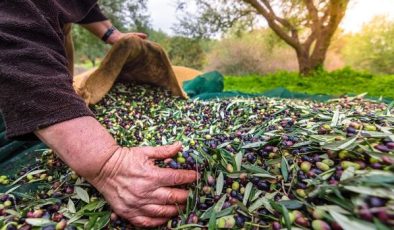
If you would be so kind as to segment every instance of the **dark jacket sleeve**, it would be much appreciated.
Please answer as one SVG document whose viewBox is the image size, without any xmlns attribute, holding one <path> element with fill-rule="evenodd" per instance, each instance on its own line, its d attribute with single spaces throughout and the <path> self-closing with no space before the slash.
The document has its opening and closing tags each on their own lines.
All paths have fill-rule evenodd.
<svg viewBox="0 0 394 230">
<path fill-rule="evenodd" d="M 63 44 L 64 40 L 49 22 L 39 14 L 35 15 L 37 11 L 31 7 L 22 8 L 13 7 L 11 2 L 0 9 L 0 109 L 6 123 L 7 137 L 13 139 L 30 139 L 36 130 L 61 122 L 84 116 L 94 116 L 82 99 L 75 92 L 72 86 L 72 78 L 67 68 L 67 60 Z"/>
<path fill-rule="evenodd" d="M 102 21 L 108 20 L 107 18 L 102 12 L 97 3 L 89 12 L 87 16 L 83 19 L 80 21 L 76 23 L 80 24 L 87 24 Z"/>
</svg>

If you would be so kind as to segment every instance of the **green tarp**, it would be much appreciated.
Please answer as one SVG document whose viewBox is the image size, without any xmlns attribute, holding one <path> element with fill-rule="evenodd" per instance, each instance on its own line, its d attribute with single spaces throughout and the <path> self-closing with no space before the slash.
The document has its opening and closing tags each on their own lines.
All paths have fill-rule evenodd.
<svg viewBox="0 0 394 230">
<path fill-rule="evenodd" d="M 199 76 L 192 80 L 184 82 L 183 88 L 190 98 L 195 99 L 206 100 L 227 98 L 236 97 L 244 97 L 246 98 L 263 96 L 267 97 L 271 97 L 293 99 L 311 100 L 316 101 L 322 102 L 327 101 L 336 97 L 330 95 L 322 94 L 309 94 L 305 93 L 293 92 L 281 87 L 277 88 L 264 92 L 256 94 L 252 94 L 235 91 L 223 91 L 224 87 L 224 79 L 223 75 L 216 71 L 213 71 Z M 386 103 L 390 103 L 393 101 L 389 99 L 382 99 L 374 97 L 365 97 L 373 100 L 380 100 Z M 353 94 L 348 96 L 354 96 Z"/>
</svg>

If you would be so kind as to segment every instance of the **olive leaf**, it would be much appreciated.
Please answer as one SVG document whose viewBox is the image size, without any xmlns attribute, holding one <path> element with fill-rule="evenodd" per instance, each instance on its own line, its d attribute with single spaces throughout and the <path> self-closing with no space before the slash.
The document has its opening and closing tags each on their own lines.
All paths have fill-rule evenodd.
<svg viewBox="0 0 394 230">
<path fill-rule="evenodd" d="M 303 203 L 297 200 L 281 200 L 283 201 L 279 201 L 278 204 L 282 205 L 288 209 L 293 210 L 299 209 L 303 207 L 304 205 Z"/>
<path fill-rule="evenodd" d="M 244 169 L 249 173 L 266 174 L 270 175 L 269 174 L 269 172 L 268 172 L 261 167 L 260 167 L 253 165 L 247 164 L 243 164 L 242 167 Z"/>
<path fill-rule="evenodd" d="M 80 187 L 76 186 L 75 189 L 75 191 L 77 195 L 77 197 L 86 203 L 89 203 L 90 200 L 89 195 L 87 191 Z"/>
<path fill-rule="evenodd" d="M 375 228 L 373 224 L 363 221 L 355 219 L 351 219 L 337 212 L 330 210 L 329 212 L 330 214 L 337 223 L 345 230 L 355 230 L 353 229 L 362 230 L 374 230 Z"/>
<path fill-rule="evenodd" d="M 219 200 L 214 207 L 213 211 L 214 209 L 214 213 L 215 212 L 217 213 L 221 211 L 226 200 L 227 196 L 226 194 L 222 196 Z"/>
<path fill-rule="evenodd" d="M 245 190 L 243 200 L 243 204 L 246 205 L 247 205 L 249 198 L 250 195 L 253 187 L 253 184 L 250 182 L 248 182 L 245 188 Z"/>
<path fill-rule="evenodd" d="M 70 199 L 68 201 L 68 210 L 69 212 L 74 214 L 75 212 L 76 214 L 76 210 L 74 202 Z"/>
<path fill-rule="evenodd" d="M 212 213 L 209 220 L 208 225 L 208 230 L 215 230 L 217 229 L 216 220 L 216 212 L 212 212 Z"/>
<path fill-rule="evenodd" d="M 338 125 L 339 117 L 340 113 L 338 108 L 334 113 L 330 126 L 333 127 L 337 126 Z"/>
<path fill-rule="evenodd" d="M 109 223 L 111 214 L 110 212 L 106 212 L 105 214 L 99 217 L 99 218 L 94 225 L 94 229 L 100 230 L 101 229 L 102 229 Z"/>
<path fill-rule="evenodd" d="M 267 142 L 263 141 L 258 141 L 260 142 L 255 142 L 243 145 L 241 148 L 244 149 L 258 148 L 263 146 L 267 144 Z"/>
<path fill-rule="evenodd" d="M 346 149 L 352 145 L 357 139 L 357 136 L 350 138 L 343 141 L 339 141 L 332 143 L 327 144 L 322 146 L 322 148 L 335 151 L 339 151 L 345 149 Z"/>
<path fill-rule="evenodd" d="M 36 227 L 44 227 L 46 226 L 55 224 L 55 223 L 48 219 L 40 218 L 28 218 L 24 221 L 29 224 Z"/>
<path fill-rule="evenodd" d="M 219 196 L 222 192 L 224 185 L 224 176 L 222 172 L 220 172 L 216 182 L 216 195 L 218 195 Z"/>
<path fill-rule="evenodd" d="M 31 171 L 26 173 L 20 177 L 18 178 L 12 183 L 9 185 L 12 186 L 14 185 L 29 175 L 35 175 L 40 174 L 47 171 L 48 170 L 33 170 L 35 171 Z"/>
<path fill-rule="evenodd" d="M 285 157 L 282 157 L 281 164 L 281 172 L 285 182 L 287 182 L 289 174 L 288 169 L 288 165 L 287 161 Z"/>
<path fill-rule="evenodd" d="M 344 186 L 345 189 L 353 192 L 368 195 L 375 196 L 383 198 L 394 199 L 394 190 L 387 188 L 374 188 L 363 186 L 353 186 L 347 185 L 349 186 Z"/>
<path fill-rule="evenodd" d="M 356 171 L 354 167 L 347 167 L 349 168 L 345 169 L 340 178 L 340 181 L 344 181 L 353 177 L 354 177 L 355 173 L 355 171 Z"/>
<path fill-rule="evenodd" d="M 243 153 L 242 151 L 238 153 L 237 153 L 235 157 L 236 167 L 238 172 L 241 171 L 242 161 L 243 157 Z"/>
</svg>

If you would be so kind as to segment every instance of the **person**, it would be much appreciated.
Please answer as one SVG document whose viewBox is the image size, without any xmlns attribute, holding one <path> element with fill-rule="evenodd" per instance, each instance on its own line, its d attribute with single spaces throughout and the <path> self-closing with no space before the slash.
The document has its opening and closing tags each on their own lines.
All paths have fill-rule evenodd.
<svg viewBox="0 0 394 230">
<path fill-rule="evenodd" d="M 105 198 L 117 214 L 139 227 L 154 227 L 164 224 L 172 217 L 178 215 L 178 207 L 183 208 L 189 192 L 176 186 L 194 182 L 197 178 L 197 172 L 188 170 L 176 170 L 155 167 L 154 160 L 170 158 L 177 154 L 183 148 L 179 142 L 168 146 L 126 148 L 119 146 L 107 131 L 103 128 L 83 101 L 72 88 L 72 78 L 68 65 L 65 43 L 64 28 L 70 23 L 78 23 L 109 44 L 113 44 L 125 36 L 136 36 L 146 40 L 146 35 L 139 33 L 122 33 L 113 29 L 110 21 L 102 14 L 96 0 L 0 0 L 0 108 L 6 124 L 8 138 L 25 140 L 37 137 L 54 150 L 65 163 L 94 186 Z"/>
</svg>

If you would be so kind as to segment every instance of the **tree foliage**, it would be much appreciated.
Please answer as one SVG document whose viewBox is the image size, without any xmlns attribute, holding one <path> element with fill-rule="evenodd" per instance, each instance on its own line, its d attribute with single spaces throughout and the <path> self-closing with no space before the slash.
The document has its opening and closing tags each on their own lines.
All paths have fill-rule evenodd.
<svg viewBox="0 0 394 230">
<path fill-rule="evenodd" d="M 348 38 L 345 46 L 342 52 L 347 63 L 354 68 L 358 69 L 367 70 L 376 73 L 394 74 L 394 20 L 390 20 L 385 16 L 377 16 L 370 22 L 364 25 L 362 29 L 359 33 L 354 34 Z"/>
<path fill-rule="evenodd" d="M 275 35 L 271 30 L 266 28 L 266 29 L 257 30 L 247 33 L 237 34 L 230 36 L 228 35 L 219 42 L 215 43 L 207 56 L 207 64 L 206 69 L 211 70 L 217 70 L 226 75 L 239 75 L 243 76 L 251 74 L 256 74 L 263 75 L 279 71 L 297 71 L 297 63 L 295 55 L 292 49 Z"/>
<path fill-rule="evenodd" d="M 204 50 L 201 45 L 201 41 L 198 39 L 193 39 L 185 37 L 181 37 L 173 37 L 170 42 L 168 54 L 171 61 L 173 65 L 178 65 L 185 66 L 197 69 L 202 69 L 204 64 L 205 56 Z"/>
<path fill-rule="evenodd" d="M 305 74 L 323 65 L 331 39 L 345 14 L 349 0 L 244 0 L 233 1 L 227 0 L 194 0 L 197 10 L 196 14 L 186 15 L 180 18 L 177 31 L 182 34 L 187 34 L 200 37 L 214 34 L 218 32 L 226 31 L 234 25 L 244 25 L 244 28 L 253 28 L 254 23 L 263 17 L 271 29 L 282 39 L 296 51 L 300 72 Z M 185 9 L 187 2 L 183 0 L 179 1 L 179 9 Z"/>
<path fill-rule="evenodd" d="M 150 27 L 149 15 L 146 13 L 148 0 L 99 0 L 98 2 L 103 12 L 111 21 L 114 25 L 116 27 L 122 31 L 132 31 L 147 32 Z M 77 59 L 87 58 L 92 64 L 94 67 L 96 64 L 96 59 L 104 56 L 108 48 L 102 41 L 81 27 L 75 25 L 73 28 L 73 38 Z"/>
</svg>

